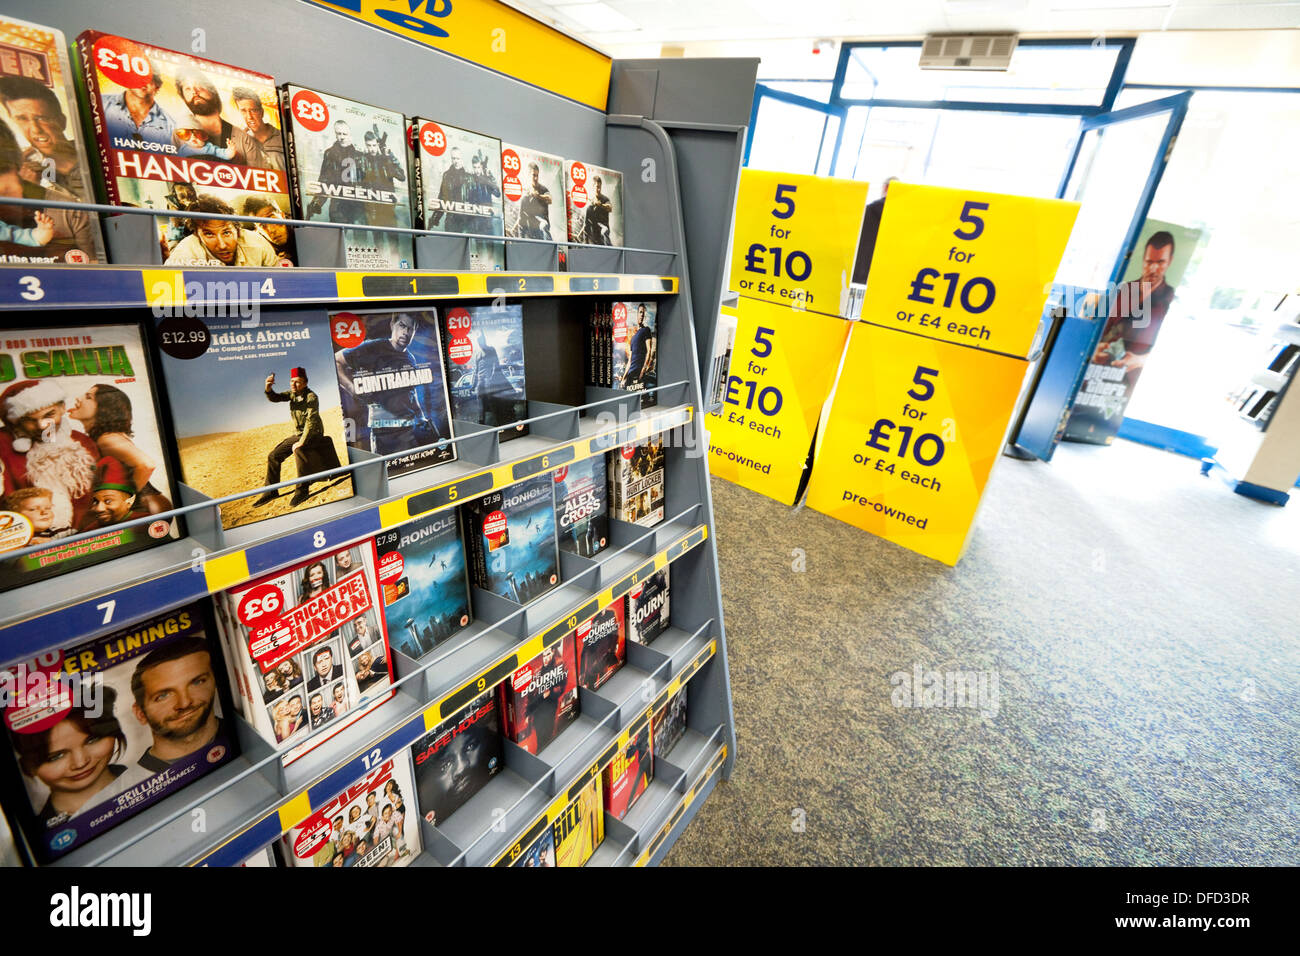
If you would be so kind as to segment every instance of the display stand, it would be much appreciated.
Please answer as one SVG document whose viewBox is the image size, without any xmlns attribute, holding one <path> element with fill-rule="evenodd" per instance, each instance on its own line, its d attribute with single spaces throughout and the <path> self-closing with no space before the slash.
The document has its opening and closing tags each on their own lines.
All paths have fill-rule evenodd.
<svg viewBox="0 0 1300 956">
<path fill-rule="evenodd" d="M 658 863 L 735 760 L 735 737 L 701 413 L 700 342 L 711 342 L 743 129 L 731 120 L 748 114 L 755 61 L 654 61 L 662 89 L 696 83 L 703 68 L 722 89 L 750 87 L 740 113 L 727 104 L 668 128 L 616 95 L 608 114 L 295 0 L 195 0 L 181 16 L 147 3 L 98 12 L 74 0 L 16 0 L 11 14 L 60 28 L 70 37 L 92 26 L 190 51 L 202 30 L 204 55 L 415 115 L 425 115 L 546 151 L 618 168 L 625 173 L 627 250 L 569 249 L 568 272 L 554 272 L 556 249 L 510 243 L 507 273 L 463 273 L 441 264 L 397 275 L 330 269 L 240 270 L 240 279 L 275 281 L 277 297 L 258 301 L 262 310 L 342 304 L 430 308 L 454 301 L 523 300 L 531 434 L 504 444 L 488 429 L 458 433 L 458 461 L 389 481 L 378 459 L 360 452 L 343 469 L 356 475 L 357 497 L 222 533 L 215 503 L 183 488 L 189 538 L 6 593 L 0 619 L 0 662 L 7 665 L 92 637 L 300 560 L 323 546 L 340 547 L 424 514 L 653 434 L 666 441 L 665 520 L 651 529 L 611 521 L 611 545 L 591 560 L 564 553 L 561 587 L 523 606 L 475 591 L 473 624 L 417 661 L 394 651 L 397 696 L 288 767 L 240 720 L 241 757 L 60 859 L 56 865 L 234 865 L 264 847 L 379 761 L 402 755 L 419 737 L 656 570 L 672 564 L 671 629 L 650 646 L 630 645 L 627 665 L 597 692 L 581 691 L 581 717 L 537 757 L 507 742 L 506 769 L 437 829 L 422 821 L 422 865 L 483 865 L 510 861 L 531 831 L 562 809 L 660 703 L 689 682 L 688 732 L 656 768 L 653 784 L 623 821 L 606 818 L 606 837 L 590 866 Z M 159 299 L 159 276 L 196 285 L 228 275 L 219 269 L 2 267 L 0 305 L 12 325 L 36 305 L 43 320 L 85 323 L 99 314 L 138 318 Z M 658 404 L 641 410 L 635 397 L 583 386 L 583 332 L 594 298 L 654 298 L 659 305 Z M 678 164 L 677 138 L 703 132 L 715 144 L 693 153 L 689 173 Z M 346 51 L 374 68 L 338 73 L 335 52 Z M 38 303 L 20 295 L 23 277 L 35 277 L 44 293 Z M 684 215 L 683 194 L 689 185 L 694 209 Z M 691 283 L 696 261 L 706 279 Z"/>
</svg>

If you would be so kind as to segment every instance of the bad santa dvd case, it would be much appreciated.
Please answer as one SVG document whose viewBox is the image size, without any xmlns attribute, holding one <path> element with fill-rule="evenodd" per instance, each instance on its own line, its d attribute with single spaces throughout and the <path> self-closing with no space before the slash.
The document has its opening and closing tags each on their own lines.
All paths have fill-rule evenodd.
<svg viewBox="0 0 1300 956">
<path fill-rule="evenodd" d="M 607 246 L 624 246 L 623 178 L 621 172 L 578 161 L 565 161 L 565 190 L 568 221 L 568 238 L 571 242 Z"/>
<path fill-rule="evenodd" d="M 456 459 L 455 446 L 423 447 L 453 437 L 437 315 L 432 309 L 407 311 L 339 312 L 330 314 L 330 331 L 345 423 L 352 422 L 350 445 L 381 456 L 419 448 L 423 449 L 387 460 L 387 474 L 393 477 Z"/>
<path fill-rule="evenodd" d="M 642 301 L 638 302 L 615 302 L 612 306 L 612 373 L 613 387 L 630 391 L 646 392 L 657 388 L 657 308 L 655 302 Z M 657 405 L 657 393 L 650 391 L 641 396 L 641 408 Z"/>
<path fill-rule="evenodd" d="M 0 591 L 101 562 L 179 537 L 176 520 L 163 518 L 116 530 L 113 526 L 165 512 L 176 506 L 172 475 L 143 328 L 135 323 L 97 326 L 6 329 L 0 344 L 0 464 L 3 496 L 0 500 Z M 2 553 L 38 545 L 50 547 L 6 561 Z M 61 546 L 61 538 L 102 529 L 104 534 Z"/>
<path fill-rule="evenodd" d="M 215 596 L 227 606 L 218 618 L 225 646 L 233 664 L 244 717 L 269 744 L 282 750 L 286 766 L 392 697 L 391 663 L 380 594 L 373 566 L 373 546 L 366 540 L 256 579 Z"/>
<path fill-rule="evenodd" d="M 148 619 L 102 637 L 47 654 L 0 674 L 10 691 L 2 700 L 4 723 L 29 801 L 18 816 L 38 857 L 45 863 L 89 841 L 232 759 L 238 750 L 219 658 L 218 641 L 210 636 L 205 601 Z"/>
<path fill-rule="evenodd" d="M 609 530 L 607 473 L 604 455 L 596 455 L 578 462 L 558 468 L 553 474 L 556 518 L 560 548 L 585 557 L 592 557 L 607 546 Z"/>
<path fill-rule="evenodd" d="M 670 567 L 666 566 L 648 578 L 627 596 L 627 640 L 646 645 L 653 643 L 670 626 Z"/>
<path fill-rule="evenodd" d="M 377 573 L 383 597 L 383 605 L 390 645 L 410 657 L 418 659 L 468 625 L 471 620 L 468 580 L 458 509 L 434 513 L 380 533 L 374 539 Z"/>
<path fill-rule="evenodd" d="M 433 231 L 499 237 L 504 235 L 502 190 L 501 141 L 493 137 L 424 119 L 411 120 L 409 137 L 418 183 L 419 211 L 422 228 Z M 470 271 L 498 271 L 505 268 L 504 242 L 469 239 Z"/>
<path fill-rule="evenodd" d="M 414 791 L 409 759 L 404 754 L 382 764 L 293 827 L 282 838 L 282 852 L 291 867 L 406 867 L 421 851 L 419 824 L 408 801 Z"/>
<path fill-rule="evenodd" d="M 289 230 L 274 226 L 250 229 L 237 222 L 202 218 L 203 213 L 250 215 L 270 219 L 291 217 L 289 187 L 275 83 L 268 75 L 90 29 L 77 37 L 76 46 L 106 199 L 111 204 L 176 210 L 177 216 L 155 218 L 165 265 L 263 267 L 292 264 L 296 261 Z"/>
<path fill-rule="evenodd" d="M 504 144 L 501 155 L 505 226 L 505 234 L 509 237 L 563 242 L 567 236 L 566 206 L 564 196 L 564 160 L 560 157 L 519 146 Z"/>
<path fill-rule="evenodd" d="M 579 667 L 579 686 L 595 691 L 606 682 L 626 661 L 624 614 L 623 602 L 618 600 L 579 626 L 575 632 Z"/>
<path fill-rule="evenodd" d="M 474 700 L 457 714 L 435 727 L 412 747 L 419 811 L 426 821 L 436 826 L 442 824 L 485 786 L 504 766 L 499 707 L 496 692 L 489 691 Z"/>
<path fill-rule="evenodd" d="M 674 695 L 654 714 L 652 730 L 654 747 L 654 758 L 657 760 L 667 756 L 685 733 L 687 714 L 687 693 L 688 687 L 684 686 Z"/>
<path fill-rule="evenodd" d="M 95 196 L 65 37 L 61 31 L 0 15 L 0 171 L 0 195 L 39 200 L 94 203 Z M 55 208 L 0 206 L 0 263 L 81 264 L 106 261 L 98 218 L 94 213 Z"/>
<path fill-rule="evenodd" d="M 347 268 L 380 269 L 411 269 L 415 263 L 411 235 L 385 232 L 365 227 L 394 227 L 408 229 L 412 227 L 411 196 L 405 141 L 405 117 L 399 113 L 286 83 L 278 90 L 286 128 L 290 179 L 298 218 L 358 226 L 343 231 L 344 258 Z"/>
<path fill-rule="evenodd" d="M 603 779 L 604 785 L 605 809 L 616 819 L 622 820 L 647 788 L 653 776 L 652 730 L 650 721 L 646 721 L 634 737 L 629 738 L 626 747 L 615 754 L 609 765 L 605 766 Z"/>
<path fill-rule="evenodd" d="M 499 439 L 505 441 L 527 433 L 527 425 L 515 424 L 528 418 L 522 306 L 517 305 L 456 307 L 444 311 L 444 346 L 448 387 L 454 420 L 500 428 Z"/>
<path fill-rule="evenodd" d="M 213 499 L 337 468 L 348 461 L 344 422 L 328 318 L 322 311 L 289 311 L 263 315 L 250 327 L 239 316 L 155 319 L 174 431 L 177 437 L 182 481 Z M 352 476 L 343 473 L 256 495 L 250 495 L 220 506 L 223 527 L 230 528 L 352 497 Z"/>
<path fill-rule="evenodd" d="M 498 686 L 504 735 L 532 754 L 538 754 L 579 716 L 580 709 L 577 679 L 576 645 L 574 635 L 570 633 L 517 670 Z"/>
<path fill-rule="evenodd" d="M 614 518 L 642 526 L 655 526 L 664 519 L 665 459 L 662 436 L 657 436 L 632 444 L 626 445 L 609 453 L 608 459 L 610 510 Z"/>
<path fill-rule="evenodd" d="M 463 505 L 471 578 L 476 586 L 520 604 L 525 604 L 558 585 L 560 578 L 555 516 L 550 475 L 541 474 Z"/>
<path fill-rule="evenodd" d="M 556 865 L 560 867 L 579 867 L 585 864 L 604 840 L 604 814 L 601 777 L 597 775 L 569 805 L 551 826 Z"/>
</svg>

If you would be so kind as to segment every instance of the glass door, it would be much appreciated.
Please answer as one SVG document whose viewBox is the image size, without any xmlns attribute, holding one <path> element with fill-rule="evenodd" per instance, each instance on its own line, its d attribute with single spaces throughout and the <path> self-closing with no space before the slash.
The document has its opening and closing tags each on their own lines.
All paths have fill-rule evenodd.
<svg viewBox="0 0 1300 956">
<path fill-rule="evenodd" d="M 757 169 L 816 175 L 829 175 L 843 135 L 845 108 L 830 106 L 801 96 L 758 84 L 750 121 L 750 137 L 746 144 L 745 166 Z"/>
</svg>

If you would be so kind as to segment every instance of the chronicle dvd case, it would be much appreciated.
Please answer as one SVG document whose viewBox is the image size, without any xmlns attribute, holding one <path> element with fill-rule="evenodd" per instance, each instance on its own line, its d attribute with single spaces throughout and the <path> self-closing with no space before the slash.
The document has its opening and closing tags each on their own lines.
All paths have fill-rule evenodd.
<svg viewBox="0 0 1300 956">
<path fill-rule="evenodd" d="M 649 301 L 635 302 L 614 302 L 611 308 L 611 320 L 612 387 L 624 390 L 645 392 L 657 388 L 657 304 Z M 651 391 L 641 397 L 641 408 L 657 405 L 657 393 Z"/>
<path fill-rule="evenodd" d="M 0 195 L 63 202 L 96 202 L 65 36 L 61 31 L 0 15 Z M 5 206 L 0 207 L 0 263 L 81 264 L 106 261 L 97 214 L 72 209 Z"/>
<path fill-rule="evenodd" d="M 155 319 L 174 431 L 177 437 L 182 481 L 213 499 L 337 468 L 348 461 L 344 422 L 328 318 L 322 311 L 289 311 L 261 315 L 258 324 L 246 327 L 240 316 Z M 353 493 L 351 474 L 345 473 L 239 499 L 220 506 L 223 527 L 231 528 L 350 497 Z M 285 473 L 284 464 L 292 463 L 292 476 Z"/>
<path fill-rule="evenodd" d="M 456 459 L 455 445 L 431 448 L 422 447 L 453 437 L 440 334 L 435 310 L 412 310 L 408 311 L 340 312 L 330 314 L 330 331 L 345 423 L 351 422 L 349 445 L 381 456 L 413 449 L 410 454 L 390 459 L 386 467 L 389 478 Z"/>
<path fill-rule="evenodd" d="M 374 540 L 377 574 L 383 597 L 383 606 L 390 646 L 417 660 L 469 624 L 471 616 L 467 570 L 461 533 L 459 510 L 453 509 L 431 514 L 377 534 Z"/>
<path fill-rule="evenodd" d="M 652 526 L 660 523 L 664 516 L 665 472 L 665 457 L 662 436 L 655 436 L 637 443 L 626 445 L 609 453 L 608 458 L 610 512 L 615 519 L 643 526 Z"/>
<path fill-rule="evenodd" d="M 374 769 L 289 830 L 282 838 L 282 852 L 291 867 L 389 867 L 409 865 L 422 849 L 418 820 L 406 800 L 414 791 L 409 757 L 403 754 Z"/>
<path fill-rule="evenodd" d="M 291 217 L 291 202 L 275 84 L 271 76 L 91 29 L 79 35 L 76 44 L 88 109 L 98 148 L 99 168 L 108 203 L 177 211 L 177 216 L 155 218 L 165 265 L 263 267 L 296 263 L 290 230 L 272 225 L 250 229 L 237 222 L 203 218 L 202 213 L 252 215 L 270 220 Z"/>
<path fill-rule="evenodd" d="M 561 867 L 579 867 L 585 864 L 604 840 L 604 816 L 601 775 L 597 775 L 590 782 L 551 825 L 556 866 Z"/>
<path fill-rule="evenodd" d="M 30 804 L 19 817 L 35 853 L 46 863 L 81 845 L 229 761 L 238 751 L 219 655 L 218 641 L 210 636 L 205 601 L 144 620 L 105 636 L 48 654 L 0 673 L 9 691 L 0 700 L 5 726 Z"/>
<path fill-rule="evenodd" d="M 579 686 L 594 691 L 603 685 L 626 661 L 626 638 L 623 601 L 618 600 L 577 627 L 575 634 L 579 673 Z"/>
<path fill-rule="evenodd" d="M 101 562 L 179 537 L 175 519 L 162 519 L 114 530 L 114 526 L 171 510 L 176 503 L 168 454 L 143 327 L 134 323 L 80 327 L 6 328 L 0 348 L 0 591 Z M 50 547 L 7 561 L 2 553 L 38 545 Z M 103 530 L 103 534 L 66 545 L 59 542 L 77 533 Z"/>
<path fill-rule="evenodd" d="M 524 605 L 559 584 L 559 558 L 551 477 L 542 474 L 465 503 L 463 509 L 468 547 L 471 579 L 476 586 Z"/>
<path fill-rule="evenodd" d="M 475 699 L 459 712 L 439 725 L 415 743 L 411 751 L 413 760 L 419 812 L 429 824 L 439 825 L 480 791 L 504 767 L 504 759 L 499 706 L 495 690 L 490 690 Z"/>
<path fill-rule="evenodd" d="M 351 546 L 331 551 L 215 595 L 213 599 L 226 605 L 218 620 L 226 650 L 233 664 L 244 717 L 267 742 L 282 751 L 286 766 L 389 699 L 393 695 L 389 645 L 369 540 Z"/>
<path fill-rule="evenodd" d="M 291 187 L 299 218 L 358 226 L 343 232 L 345 260 L 347 268 L 382 269 L 411 269 L 415 265 L 411 235 L 385 232 L 366 227 L 412 228 L 411 195 L 405 144 L 405 117 L 399 113 L 292 84 L 283 84 L 278 92 L 285 121 Z"/>
<path fill-rule="evenodd" d="M 503 180 L 505 232 L 508 237 L 563 242 L 567 236 L 566 207 L 564 197 L 564 160 L 560 157 L 519 146 L 503 144 L 501 158 Z"/>
<path fill-rule="evenodd" d="M 557 469 L 553 474 L 556 518 L 560 548 L 585 557 L 592 557 L 607 546 L 609 530 L 607 473 L 604 455 L 597 455 Z"/>
<path fill-rule="evenodd" d="M 687 714 L 687 695 L 688 685 L 683 687 L 674 695 L 654 714 L 652 727 L 654 756 L 656 760 L 666 757 L 685 733 Z"/>
<path fill-rule="evenodd" d="M 627 632 L 628 640 L 645 645 L 652 644 L 670 625 L 670 566 L 666 566 L 646 579 L 627 596 Z"/>
<path fill-rule="evenodd" d="M 577 161 L 565 161 L 565 187 L 569 242 L 621 247 L 625 244 L 624 231 L 623 176 L 620 172 Z"/>
<path fill-rule="evenodd" d="M 621 821 L 647 788 L 653 777 L 652 730 L 650 721 L 646 721 L 636 735 L 630 738 L 625 748 L 617 752 L 603 771 L 605 810 Z"/>
<path fill-rule="evenodd" d="M 522 308 L 518 305 L 452 307 L 444 312 L 444 347 L 448 387 L 454 419 L 499 428 L 499 440 L 505 441 L 527 433 L 527 425 L 515 424 L 528 418 Z"/>
<path fill-rule="evenodd" d="M 580 708 L 578 690 L 575 636 L 572 632 L 545 650 L 498 685 L 504 735 L 522 748 L 536 756 L 579 716 Z"/>
<path fill-rule="evenodd" d="M 504 235 L 502 188 L 502 147 L 499 139 L 437 122 L 418 118 L 411 121 L 408 134 L 417 178 L 417 196 L 421 227 L 431 231 L 500 237 Z M 499 271 L 505 268 L 504 242 L 470 239 L 469 244 L 471 271 Z"/>
</svg>

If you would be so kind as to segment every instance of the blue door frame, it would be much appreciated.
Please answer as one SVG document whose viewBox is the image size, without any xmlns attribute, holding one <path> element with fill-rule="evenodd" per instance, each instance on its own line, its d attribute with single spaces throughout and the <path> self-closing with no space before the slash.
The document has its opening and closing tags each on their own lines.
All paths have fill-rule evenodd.
<svg viewBox="0 0 1300 956">
<path fill-rule="evenodd" d="M 753 143 L 756 137 L 758 116 L 761 100 L 765 98 L 805 108 L 824 115 L 827 121 L 832 117 L 836 117 L 839 121 L 832 153 L 832 164 L 839 153 L 847 118 L 847 107 L 829 105 L 815 100 L 772 88 L 760 83 L 756 84 L 749 125 L 750 133 L 746 140 L 742 165 L 748 167 Z M 814 173 L 819 166 L 825 144 L 825 128 L 824 124 L 822 138 L 813 168 L 809 173 Z"/>
</svg>

